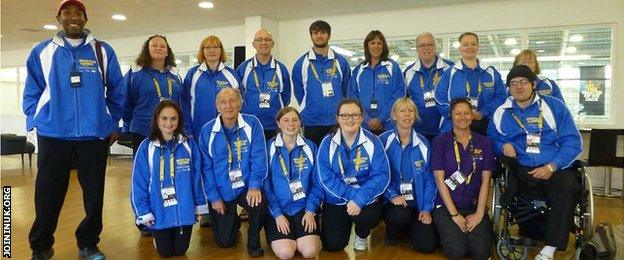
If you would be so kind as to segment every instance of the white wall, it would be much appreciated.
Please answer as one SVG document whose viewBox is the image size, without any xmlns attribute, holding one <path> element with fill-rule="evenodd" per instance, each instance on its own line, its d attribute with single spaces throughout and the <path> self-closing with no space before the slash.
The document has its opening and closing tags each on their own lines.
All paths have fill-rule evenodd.
<svg viewBox="0 0 624 260">
<path fill-rule="evenodd" d="M 584 127 L 607 128 L 624 128 L 624 117 L 615 113 L 623 109 L 624 99 L 624 0 L 597 0 L 593 1 L 577 0 L 520 0 L 516 1 L 491 1 L 388 11 L 277 21 L 279 34 L 275 35 L 276 43 L 275 52 L 280 54 L 278 58 L 290 68 L 298 57 L 311 46 L 308 30 L 310 23 L 318 19 L 324 19 L 332 25 L 332 40 L 362 39 L 371 29 L 379 29 L 388 37 L 414 35 L 426 31 L 445 34 L 469 31 L 508 30 L 544 27 L 556 27 L 595 24 L 613 24 L 615 29 L 612 46 L 613 74 L 611 102 L 616 107 L 611 109 L 613 124 L 605 125 L 588 125 Z M 246 28 L 252 25 L 240 24 L 223 27 L 200 30 L 166 33 L 167 38 L 175 52 L 197 52 L 200 40 L 211 34 L 217 35 L 227 48 L 245 44 L 254 36 Z M 115 39 L 106 39 L 115 49 L 119 57 L 133 57 L 137 55 L 140 47 L 147 35 Z M 2 51 L 1 57 L 2 67 L 23 66 L 30 49 Z M 2 133 L 6 130 L 24 129 L 21 115 L 1 117 Z M 1 101 L 6 101 L 4 96 Z"/>
</svg>

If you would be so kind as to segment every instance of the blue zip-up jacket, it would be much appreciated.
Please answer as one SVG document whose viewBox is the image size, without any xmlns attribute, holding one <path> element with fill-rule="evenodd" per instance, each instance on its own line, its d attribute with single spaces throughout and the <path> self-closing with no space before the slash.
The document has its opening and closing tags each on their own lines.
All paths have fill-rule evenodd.
<svg viewBox="0 0 624 260">
<path fill-rule="evenodd" d="M 216 108 L 216 96 L 221 89 L 228 87 L 239 88 L 240 84 L 238 73 L 221 62 L 215 72 L 209 70 L 205 62 L 192 68 L 186 74 L 183 84 L 183 92 L 181 98 L 181 105 L 183 112 L 186 133 L 197 139 L 203 126 L 209 121 L 217 117 L 218 112 Z"/>
<path fill-rule="evenodd" d="M 580 134 L 566 105 L 561 101 L 553 97 L 536 95 L 531 105 L 524 109 L 519 108 L 513 97 L 508 97 L 505 103 L 497 108 L 488 129 L 488 135 L 492 138 L 497 155 L 502 155 L 502 148 L 504 143 L 511 143 L 516 151 L 519 164 L 529 167 L 537 167 L 552 162 L 556 164 L 557 169 L 563 169 L 569 167 L 572 163 L 582 153 L 582 140 Z M 524 124 L 528 133 L 539 133 L 539 120 L 540 110 L 543 120 L 539 149 L 541 153 L 526 153 L 526 140 L 527 132 L 514 120 L 512 112 Z"/>
<path fill-rule="evenodd" d="M 284 64 L 278 61 L 273 56 L 267 65 L 260 65 L 259 61 L 254 57 L 243 62 L 237 69 L 238 74 L 242 80 L 241 89 L 244 101 L 243 104 L 243 112 L 257 116 L 266 130 L 276 130 L 277 126 L 275 116 L 279 110 L 290 103 L 291 95 L 291 87 L 290 76 L 287 69 Z M 260 108 L 260 93 L 270 93 L 269 108 Z M 255 84 L 257 80 L 260 85 Z"/>
<path fill-rule="evenodd" d="M 479 60 L 476 69 L 479 72 L 478 79 L 479 84 L 470 85 L 470 97 L 478 97 L 478 106 L 476 109 L 482 114 L 483 118 L 491 118 L 495 109 L 503 103 L 507 95 L 505 87 L 501 79 L 500 73 L 493 67 Z M 439 111 L 442 117 L 440 132 L 446 133 L 451 131 L 452 127 L 450 119 L 450 103 L 453 99 L 460 98 L 469 98 L 467 90 L 467 72 L 461 60 L 456 62 L 452 68 L 445 71 L 435 91 L 435 97 Z M 481 93 L 477 94 L 481 87 Z"/>
<path fill-rule="evenodd" d="M 297 137 L 296 144 L 293 150 L 289 152 L 285 146 L 282 138 L 282 134 L 278 132 L 277 136 L 267 142 L 267 150 L 269 154 L 269 172 L 268 177 L 265 181 L 263 186 L 268 202 L 270 214 L 275 218 L 284 215 L 292 216 L 303 210 L 308 212 L 315 213 L 319 207 L 323 196 L 323 192 L 315 174 L 315 158 L 317 151 L 316 145 L 311 141 L 300 136 Z M 289 183 L 296 180 L 301 180 L 302 186 L 306 197 L 295 201 L 289 187 Z M 288 177 L 286 177 L 282 168 L 280 160 L 280 155 L 282 156 Z"/>
<path fill-rule="evenodd" d="M 372 69 L 368 63 L 362 63 L 353 70 L 348 92 L 348 96 L 358 99 L 362 103 L 364 110 L 364 118 L 363 125 L 368 131 L 368 122 L 375 118 L 379 119 L 383 124 L 384 131 L 394 128 L 394 122 L 391 118 L 391 112 L 392 106 L 396 100 L 405 95 L 405 82 L 399 66 L 395 61 L 389 60 L 380 62 Z M 374 98 L 377 102 L 377 110 L 373 112 L 371 108 L 371 102 Z"/>
<path fill-rule="evenodd" d="M 130 69 L 124 77 L 124 85 L 126 94 L 123 119 L 124 123 L 129 124 L 129 131 L 145 136 L 149 136 L 153 114 L 154 110 L 160 101 L 160 97 L 165 98 L 180 103 L 181 80 L 175 67 L 166 68 L 163 73 L 155 69 L 147 67 L 135 66 Z M 161 96 L 158 95 L 153 79 L 156 79 L 160 87 Z M 169 80 L 171 80 L 172 86 L 172 94 L 170 95 L 168 90 Z"/>
<path fill-rule="evenodd" d="M 400 141 L 400 137 L 396 129 L 384 132 L 380 137 L 380 140 L 384 146 L 389 162 L 391 173 L 390 183 L 385 195 L 389 202 L 395 197 L 400 196 L 400 185 L 403 180 L 412 180 L 413 191 L 415 196 L 415 200 L 407 201 L 410 207 L 416 207 L 421 211 L 431 212 L 437 192 L 437 188 L 432 171 L 430 167 L 430 145 L 427 139 L 413 130 L 410 143 L 404 149 Z M 410 165 L 402 168 L 402 161 L 409 161 Z M 411 169 L 406 171 L 405 168 Z"/>
<path fill-rule="evenodd" d="M 365 206 L 376 201 L 386 190 L 390 181 L 390 172 L 388 160 L 383 146 L 378 137 L 361 127 L 349 152 L 347 152 L 340 132 L 325 137 L 320 145 L 317 157 L 317 173 L 319 181 L 324 190 L 325 202 L 336 205 L 344 205 L 352 200 L 361 210 Z M 358 187 L 350 185 L 345 182 L 344 177 L 356 177 Z M 339 161 L 343 161 L 344 175 L 341 173 Z M 358 150 L 360 151 L 359 161 L 357 160 Z M 356 170 L 356 165 L 360 168 Z"/>
<path fill-rule="evenodd" d="M 203 185 L 201 169 L 201 159 L 199 150 L 195 142 L 180 135 L 172 150 L 169 145 L 163 144 L 159 141 L 146 139 L 141 143 L 134 159 L 134 164 L 132 172 L 132 182 L 130 200 L 136 219 L 136 224 L 143 224 L 151 220 L 155 222 L 149 229 L 162 229 L 195 224 L 196 214 L 208 214 L 208 207 Z M 161 187 L 174 186 L 177 200 L 177 204 L 164 208 Z M 173 154 L 174 176 L 172 181 L 170 174 L 170 159 Z M 160 178 L 160 164 L 161 156 L 164 163 L 162 184 Z"/>
<path fill-rule="evenodd" d="M 103 64 L 106 78 L 107 86 L 103 84 L 102 73 L 98 64 L 95 47 L 96 39 L 85 29 L 86 36 L 83 42 L 75 48 L 65 40 L 63 31 L 58 32 L 53 38 L 39 43 L 31 52 L 26 63 L 27 74 L 22 105 L 23 111 L 26 116 L 26 128 L 29 132 L 36 127 L 38 135 L 66 140 L 105 139 L 112 133 L 118 131 L 118 123 L 122 116 L 124 100 L 121 71 L 114 50 L 107 44 L 102 42 Z M 71 71 L 77 71 L 81 76 L 81 87 L 72 87 L 70 81 Z"/>
<path fill-rule="evenodd" d="M 203 176 L 205 180 L 205 188 L 208 199 L 212 202 L 219 201 L 232 201 L 249 189 L 261 189 L 265 178 L 267 177 L 267 158 L 265 138 L 262 126 L 258 119 L 252 115 L 239 113 L 237 124 L 232 131 L 232 140 L 228 143 L 227 137 L 221 121 L 220 115 L 206 124 L 202 129 L 198 141 L 202 155 Z M 239 164 L 245 186 L 233 189 L 232 184 L 229 178 L 229 170 L 238 168 Z M 232 153 L 232 165 L 230 166 L 228 162 L 228 145 L 230 145 Z M 241 157 L 240 163 L 237 156 L 240 151 Z M 236 145 L 237 139 L 240 140 L 240 144 Z"/>
<path fill-rule="evenodd" d="M 346 95 L 348 87 L 350 75 L 350 68 L 348 62 L 343 56 L 336 54 L 333 50 L 329 49 L 327 58 L 317 54 L 312 50 L 301 56 L 294 65 L 292 71 L 292 77 L 294 93 L 299 105 L 299 110 L 302 120 L 304 126 L 329 126 L 335 124 L 335 112 L 339 103 Z M 322 82 L 329 82 L 330 80 L 332 84 L 333 92 L 331 96 L 323 96 Z M 315 77 L 312 67 L 315 69 L 319 78 Z M 335 65 L 335 73 L 331 73 Z"/>
<path fill-rule="evenodd" d="M 408 66 L 404 71 L 404 75 L 407 87 L 407 95 L 413 100 L 417 107 L 420 120 L 415 123 L 413 127 L 418 133 L 425 135 L 435 135 L 439 134 L 439 130 L 441 119 L 440 113 L 436 105 L 426 107 L 424 94 L 428 92 L 433 94 L 437 87 L 444 72 L 454 65 L 454 63 L 448 60 L 436 56 L 436 61 L 429 71 L 429 73 L 426 73 L 422 66 L 420 59 Z"/>
</svg>

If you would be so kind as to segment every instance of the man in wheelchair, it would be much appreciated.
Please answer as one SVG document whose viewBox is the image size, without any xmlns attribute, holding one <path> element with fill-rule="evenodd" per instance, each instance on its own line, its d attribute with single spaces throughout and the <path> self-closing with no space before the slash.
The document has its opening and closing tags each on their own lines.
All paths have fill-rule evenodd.
<svg viewBox="0 0 624 260">
<path fill-rule="evenodd" d="M 520 225 L 521 232 L 531 230 L 527 227 L 535 223 L 541 226 L 545 245 L 535 259 L 552 259 L 556 249 L 565 250 L 568 243 L 568 237 L 573 220 L 576 201 L 580 191 L 580 184 L 574 170 L 570 167 L 576 158 L 582 153 L 582 143 L 580 134 L 567 107 L 558 99 L 548 96 L 540 96 L 535 90 L 537 77 L 527 66 L 520 65 L 513 67 L 507 76 L 507 85 L 510 96 L 495 112 L 487 133 L 494 142 L 494 150 L 499 157 L 505 156 L 516 159 L 517 165 L 511 167 L 516 186 L 516 194 L 543 200 L 551 209 L 542 224 L 531 221 Z"/>
</svg>

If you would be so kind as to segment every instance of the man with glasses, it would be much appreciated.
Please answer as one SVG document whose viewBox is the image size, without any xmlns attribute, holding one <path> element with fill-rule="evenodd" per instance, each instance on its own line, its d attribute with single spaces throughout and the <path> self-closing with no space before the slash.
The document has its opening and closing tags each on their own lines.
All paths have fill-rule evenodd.
<svg viewBox="0 0 624 260">
<path fill-rule="evenodd" d="M 431 141 L 439 132 L 441 117 L 439 111 L 436 107 L 436 103 L 434 95 L 437 86 L 444 71 L 455 65 L 452 61 L 439 57 L 436 51 L 436 44 L 434 36 L 430 33 L 426 32 L 417 36 L 416 41 L 416 46 L 419 59 L 405 69 L 404 76 L 406 80 L 407 90 L 407 95 L 413 100 L 417 107 L 420 119 L 413 125 L 416 132 L 421 134 Z"/>
<path fill-rule="evenodd" d="M 89 30 L 84 28 L 87 18 L 85 5 L 80 0 L 64 0 L 58 4 L 56 19 L 63 28 L 51 39 L 47 39 L 34 47 L 27 61 L 27 75 L 23 97 L 23 107 L 28 132 L 36 128 L 38 139 L 38 170 L 35 186 L 35 220 L 29 234 L 29 241 L 32 252 L 32 259 L 50 259 L 53 255 L 54 235 L 69 183 L 72 160 L 78 166 L 78 180 L 82 189 L 83 204 L 86 216 L 77 227 L 75 234 L 81 259 L 105 259 L 104 255 L 97 247 L 102 229 L 102 212 L 104 196 L 105 176 L 109 145 L 115 142 L 118 137 L 118 123 L 121 117 L 124 100 L 121 71 L 114 50 L 107 44 L 96 40 Z"/>
<path fill-rule="evenodd" d="M 514 158 L 517 162 L 510 167 L 517 186 L 517 193 L 545 200 L 550 208 L 548 216 L 540 221 L 528 223 L 520 223 L 520 232 L 524 235 L 541 240 L 545 240 L 545 245 L 536 259 L 552 259 L 555 249 L 565 250 L 568 244 L 568 237 L 573 218 L 573 212 L 580 187 L 575 173 L 570 167 L 573 162 L 582 152 L 581 136 L 567 107 L 559 99 L 549 96 L 541 96 L 536 93 L 536 83 L 538 79 L 529 67 L 522 65 L 513 67 L 507 76 L 507 84 L 511 96 L 495 110 L 488 132 L 493 141 L 496 155 Z"/>
<path fill-rule="evenodd" d="M 310 139 L 319 145 L 323 138 L 331 129 L 335 122 L 335 113 L 338 104 L 346 94 L 349 82 L 351 72 L 347 60 L 330 49 L 328 42 L 331 36 L 331 27 L 327 22 L 319 20 L 311 24 L 309 29 L 310 37 L 313 43 L 313 48 L 299 58 L 293 66 L 292 75 L 294 93 L 298 103 L 305 131 L 304 130 L 305 137 Z"/>
<path fill-rule="evenodd" d="M 275 116 L 279 110 L 290 103 L 291 93 L 290 76 L 284 64 L 278 61 L 273 57 L 271 52 L 274 46 L 274 41 L 271 33 L 265 29 L 261 29 L 254 34 L 253 45 L 256 50 L 256 55 L 252 58 L 247 60 L 238 66 L 237 71 L 242 80 L 242 86 L 241 90 L 244 101 L 243 111 L 246 113 L 256 115 L 264 127 L 265 136 L 267 140 L 275 136 L 277 127 Z"/>
</svg>

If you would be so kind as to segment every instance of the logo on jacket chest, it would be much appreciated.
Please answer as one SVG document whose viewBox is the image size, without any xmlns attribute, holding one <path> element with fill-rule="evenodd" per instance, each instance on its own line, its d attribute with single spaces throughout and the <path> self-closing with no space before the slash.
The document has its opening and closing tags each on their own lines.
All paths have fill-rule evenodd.
<svg viewBox="0 0 624 260">
<path fill-rule="evenodd" d="M 356 158 L 352 159 L 355 170 L 356 171 L 365 170 L 369 169 L 369 160 L 367 156 L 356 156 Z"/>
<path fill-rule="evenodd" d="M 96 73 L 98 69 L 97 66 L 98 66 L 96 61 L 95 60 L 83 59 L 78 59 L 78 61 L 77 68 L 79 72 L 83 72 Z"/>
<path fill-rule="evenodd" d="M 388 84 L 390 79 L 390 74 L 386 73 L 381 73 L 377 74 L 377 82 L 381 84 Z"/>
<path fill-rule="evenodd" d="M 225 80 L 216 80 L 217 87 L 221 88 L 225 88 L 230 87 L 230 85 L 229 81 Z"/>
</svg>

